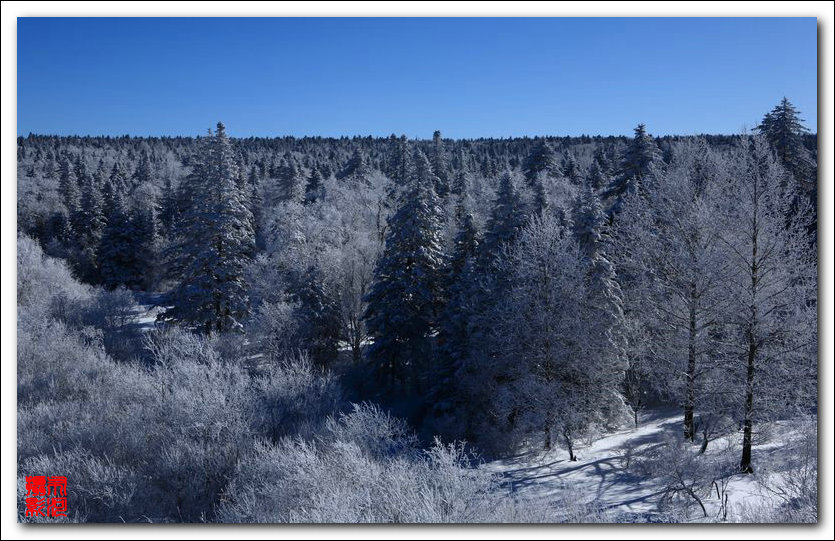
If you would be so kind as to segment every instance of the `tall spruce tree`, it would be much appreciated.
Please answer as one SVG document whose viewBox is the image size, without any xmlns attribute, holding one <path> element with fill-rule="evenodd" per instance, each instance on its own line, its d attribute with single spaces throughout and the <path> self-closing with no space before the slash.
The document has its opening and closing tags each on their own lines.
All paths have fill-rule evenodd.
<svg viewBox="0 0 835 541">
<path fill-rule="evenodd" d="M 67 212 L 67 217 L 71 220 L 79 210 L 80 204 L 80 191 L 74 167 L 69 158 L 65 156 L 59 161 L 59 188 L 61 197 Z"/>
<path fill-rule="evenodd" d="M 467 393 L 458 379 L 463 376 L 470 349 L 470 337 L 471 295 L 475 279 L 474 266 L 479 244 L 479 235 L 470 212 L 459 202 L 461 218 L 457 220 L 459 229 L 454 240 L 453 251 L 446 270 L 446 303 L 439 317 L 438 352 L 432 371 L 431 385 L 426 402 L 430 405 L 433 428 L 444 436 L 453 439 L 463 437 L 462 424 L 459 419 Z"/>
<path fill-rule="evenodd" d="M 215 134 L 201 139 L 197 152 L 191 161 L 191 171 L 184 181 L 184 189 L 192 195 L 176 227 L 177 237 L 173 246 L 172 268 L 176 271 L 178 283 L 170 293 L 171 308 L 161 314 L 160 319 L 177 321 L 207 333 L 240 330 L 249 309 L 248 287 L 245 278 L 245 267 L 254 249 L 254 234 L 252 228 L 252 216 L 245 203 L 245 197 L 237 181 L 238 166 L 235 160 L 235 154 L 223 124 L 219 122 Z"/>
<path fill-rule="evenodd" d="M 436 191 L 439 196 L 443 198 L 449 192 L 450 176 L 446 155 L 444 149 L 443 141 L 440 130 L 436 130 L 433 135 L 433 143 L 431 157 L 431 163 L 432 169 L 439 181 L 436 187 Z"/>
<path fill-rule="evenodd" d="M 108 198 L 106 217 L 106 224 L 97 251 L 97 258 L 99 265 L 99 276 L 102 284 L 109 289 L 113 289 L 119 286 L 125 286 L 132 289 L 138 288 L 142 286 L 144 278 L 141 271 L 141 267 L 144 262 L 140 260 L 137 248 L 138 237 L 134 227 L 135 226 L 121 192 L 111 187 L 106 191 L 111 194 Z"/>
<path fill-rule="evenodd" d="M 311 171 L 305 187 L 305 204 L 311 204 L 315 203 L 323 197 L 324 193 L 324 188 L 322 176 L 318 169 L 314 167 Z"/>
<path fill-rule="evenodd" d="M 106 224 L 103 193 L 103 180 L 107 177 L 102 163 L 97 171 L 83 188 L 80 201 L 79 222 L 83 222 L 84 226 L 80 231 L 79 246 L 81 250 L 79 265 L 80 274 L 86 281 L 93 282 L 97 281 L 97 269 L 98 265 L 96 255 Z"/>
<path fill-rule="evenodd" d="M 603 199 L 609 202 L 609 207 L 608 211 L 610 215 L 615 214 L 620 210 L 625 196 L 635 191 L 636 187 L 646 180 L 650 174 L 653 164 L 662 161 L 661 152 L 652 137 L 647 133 L 645 124 L 639 124 L 634 131 L 634 137 L 630 142 L 625 153 L 618 173 L 603 193 Z"/>
<path fill-rule="evenodd" d="M 768 142 L 774 150 L 781 164 L 792 173 L 796 181 L 804 188 L 811 189 L 815 183 L 815 165 L 804 145 L 802 138 L 808 131 L 800 117 L 800 113 L 785 96 L 776 107 L 766 114 L 756 129 Z"/>
<path fill-rule="evenodd" d="M 483 242 L 479 251 L 479 259 L 483 267 L 489 266 L 490 262 L 498 255 L 502 247 L 513 241 L 517 233 L 524 225 L 527 219 L 521 197 L 516 187 L 512 173 L 506 171 L 501 177 L 492 211 L 487 223 Z"/>
<path fill-rule="evenodd" d="M 543 139 L 536 145 L 531 153 L 525 160 L 523 169 L 525 177 L 529 185 L 533 186 L 541 174 L 551 175 L 555 175 L 559 174 L 559 168 L 555 152 L 549 143 Z"/>
<path fill-rule="evenodd" d="M 426 157 L 417 149 L 414 158 L 415 165 L 405 192 L 400 199 L 398 208 L 388 221 L 385 250 L 375 269 L 373 284 L 367 296 L 368 305 L 365 314 L 368 332 L 374 340 L 367 353 L 381 380 L 391 386 L 397 380 L 404 386 L 409 382 L 418 388 L 431 353 L 430 335 L 435 331 L 437 314 L 441 301 L 444 258 L 441 236 L 441 213 L 438 197 L 434 189 L 436 178 Z"/>
</svg>

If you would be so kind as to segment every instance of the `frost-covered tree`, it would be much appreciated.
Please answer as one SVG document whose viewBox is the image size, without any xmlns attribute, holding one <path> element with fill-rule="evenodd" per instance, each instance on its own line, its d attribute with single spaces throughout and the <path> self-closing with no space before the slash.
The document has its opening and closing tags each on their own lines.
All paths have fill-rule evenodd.
<svg viewBox="0 0 835 541">
<path fill-rule="evenodd" d="M 596 158 L 591 165 L 586 176 L 586 182 L 596 191 L 600 190 L 610 184 L 611 180 L 607 168 L 606 170 Z"/>
<path fill-rule="evenodd" d="M 453 250 L 446 271 L 446 295 L 447 301 L 439 316 L 438 351 L 432 375 L 427 401 L 431 405 L 434 428 L 447 435 L 458 437 L 462 436 L 459 429 L 448 426 L 456 424 L 452 418 L 461 414 L 462 404 L 466 399 L 466 392 L 458 379 L 464 376 L 463 369 L 471 349 L 470 339 L 471 295 L 474 289 L 475 273 L 475 259 L 478 253 L 479 235 L 470 212 L 461 209 L 462 217 L 459 221 L 459 228 L 453 243 Z"/>
<path fill-rule="evenodd" d="M 248 314 L 249 302 L 244 270 L 254 249 L 254 237 L 251 214 L 245 203 L 245 197 L 236 181 L 238 166 L 235 162 L 235 154 L 223 124 L 219 122 L 215 134 L 202 138 L 200 147 L 191 160 L 191 171 L 184 181 L 182 189 L 191 195 L 176 227 L 177 235 L 172 252 L 172 267 L 175 271 L 178 282 L 170 294 L 172 307 L 160 315 L 162 319 L 180 322 L 208 333 L 241 329 L 243 320 Z"/>
<path fill-rule="evenodd" d="M 134 172 L 132 178 L 134 186 L 145 184 L 152 182 L 153 175 L 153 171 L 150 159 L 147 152 L 143 151 L 140 156 L 140 159 Z"/>
<path fill-rule="evenodd" d="M 123 198 L 122 193 L 110 188 L 107 192 L 112 192 L 106 212 L 106 225 L 103 231 L 96 255 L 99 265 L 99 276 L 102 284 L 109 289 L 123 285 L 129 288 L 139 288 L 143 283 L 144 279 L 141 270 L 145 261 L 141 260 L 137 248 L 138 237 L 133 220 Z"/>
<path fill-rule="evenodd" d="M 366 156 L 362 150 L 357 147 L 354 152 L 346 167 L 335 176 L 339 180 L 346 179 L 355 182 L 365 182 L 370 171 Z"/>
<path fill-rule="evenodd" d="M 581 252 L 586 271 L 586 281 L 587 293 L 591 309 L 597 313 L 593 324 L 589 329 L 590 346 L 591 353 L 599 358 L 611 358 L 611 363 L 624 359 L 625 338 L 622 327 L 624 322 L 622 292 L 616 276 L 615 266 L 607 253 L 604 240 L 607 224 L 607 218 L 599 197 L 590 185 L 586 185 L 575 201 L 572 209 L 571 230 Z"/>
<path fill-rule="evenodd" d="M 647 133 L 645 124 L 639 124 L 635 129 L 634 137 L 630 142 L 623 157 L 619 170 L 603 194 L 603 199 L 608 202 L 609 206 L 608 210 L 609 214 L 617 213 L 620 209 L 624 198 L 635 191 L 636 187 L 644 182 L 651 173 L 653 165 L 661 161 L 661 152 L 652 137 Z"/>
<path fill-rule="evenodd" d="M 80 202 L 80 191 L 77 178 L 73 164 L 66 155 L 59 162 L 58 176 L 59 174 L 59 189 L 61 197 L 69 216 L 73 216 L 78 211 Z"/>
<path fill-rule="evenodd" d="M 299 204 L 303 201 L 305 193 L 305 181 L 294 159 L 288 155 L 285 159 L 285 165 L 281 168 L 280 177 L 280 187 L 282 191 L 282 200 Z"/>
<path fill-rule="evenodd" d="M 520 194 L 517 189 L 515 180 L 512 173 L 506 171 L 502 176 L 496 194 L 491 213 L 485 228 L 484 241 L 479 250 L 479 258 L 483 267 L 488 266 L 490 261 L 498 255 L 502 247 L 513 241 L 517 233 L 525 223 L 527 218 Z"/>
<path fill-rule="evenodd" d="M 493 386 L 493 409 L 503 414 L 498 418 L 512 430 L 526 434 L 540 434 L 546 450 L 551 447 L 555 431 L 566 447 L 571 460 L 577 460 L 574 451 L 577 439 L 593 426 L 605 424 L 619 413 L 618 387 L 623 372 L 614 356 L 600 356 L 592 344 L 597 337 L 598 313 L 587 286 L 588 265 L 578 244 L 552 215 L 532 219 L 509 250 L 501 258 L 499 264 L 510 277 L 510 288 L 495 305 L 492 314 L 493 327 L 490 340 L 498 355 L 486 370 L 493 374 L 488 383 Z"/>
<path fill-rule="evenodd" d="M 160 241 L 159 209 L 154 196 L 149 194 L 138 201 L 131 214 L 132 227 L 135 237 L 133 244 L 136 259 L 140 262 L 140 271 L 142 275 L 142 286 L 149 287 L 156 283 L 157 276 Z"/>
<path fill-rule="evenodd" d="M 110 185 L 112 189 L 112 192 L 119 192 L 124 194 L 128 192 L 129 173 L 125 166 L 122 162 L 117 160 L 112 167 L 110 175 Z"/>
<path fill-rule="evenodd" d="M 367 351 L 367 356 L 375 367 L 379 377 L 390 386 L 396 379 L 404 386 L 408 378 L 415 385 L 423 375 L 418 372 L 426 367 L 431 355 L 430 335 L 435 331 L 437 312 L 441 302 L 444 256 L 440 233 L 441 214 L 438 197 L 434 189 L 436 178 L 426 157 L 417 149 L 414 156 L 415 167 L 396 211 L 389 220 L 384 252 L 375 269 L 374 282 L 367 296 L 368 305 L 365 314 L 367 328 L 374 341 Z"/>
<path fill-rule="evenodd" d="M 573 153 L 569 153 L 563 161 L 561 167 L 563 174 L 573 185 L 581 185 L 584 176 L 582 172 L 575 156 Z"/>
<path fill-rule="evenodd" d="M 96 255 L 106 224 L 103 191 L 103 181 L 105 177 L 104 167 L 101 163 L 96 174 L 92 176 L 82 189 L 78 217 L 79 224 L 83 223 L 84 227 L 79 230 L 79 247 L 81 251 L 79 265 L 80 275 L 85 281 L 93 282 L 97 281 L 97 270 L 98 264 Z"/>
<path fill-rule="evenodd" d="M 339 302 L 326 288 L 321 271 L 312 265 L 300 276 L 294 297 L 298 300 L 297 317 L 299 324 L 299 342 L 308 351 L 312 360 L 319 366 L 326 367 L 334 361 L 338 354 L 338 343 L 341 337 L 341 327 L 339 307 Z"/>
<path fill-rule="evenodd" d="M 559 168 L 556 155 L 552 147 L 547 141 L 542 139 L 527 157 L 524 162 L 523 171 L 527 181 L 532 187 L 540 174 L 551 175 L 555 175 L 559 173 Z"/>
<path fill-rule="evenodd" d="M 813 411 L 816 405 L 817 343 L 817 268 L 816 251 L 809 248 L 805 231 L 811 218 L 810 207 L 797 205 L 796 184 L 787 178 L 788 172 L 776 162 L 766 142 L 758 138 L 744 141 L 732 158 L 733 167 L 729 173 L 719 235 L 724 249 L 729 271 L 723 293 L 732 302 L 726 313 L 727 342 L 731 376 L 735 385 L 736 411 L 743 430 L 740 472 L 753 472 L 752 449 L 756 423 L 801 410 Z"/>
<path fill-rule="evenodd" d="M 409 145 L 405 134 L 398 138 L 392 135 L 390 139 L 390 152 L 388 170 L 387 174 L 394 182 L 397 186 L 402 186 L 408 183 L 412 175 L 412 157 L 409 151 Z"/>
<path fill-rule="evenodd" d="M 720 210 L 718 206 L 724 197 L 719 190 L 724 177 L 722 161 L 701 142 L 681 145 L 669 169 L 660 173 L 657 183 L 642 186 L 640 195 L 628 196 L 622 206 L 621 218 L 615 223 L 615 239 L 613 250 L 618 256 L 619 271 L 623 278 L 623 291 L 627 291 L 627 313 L 642 330 L 633 342 L 632 357 L 646 355 L 651 366 L 650 372 L 657 391 L 674 400 L 683 407 L 683 431 L 685 439 L 692 441 L 695 435 L 695 414 L 700 408 L 705 415 L 717 414 L 711 395 L 711 379 L 717 377 L 718 348 L 716 332 L 727 298 L 719 292 L 727 271 L 719 244 Z M 647 348 L 646 339 L 651 339 L 652 346 Z"/>
<path fill-rule="evenodd" d="M 812 189 L 815 185 L 815 163 L 804 145 L 802 138 L 808 131 L 800 117 L 800 113 L 785 96 L 778 105 L 765 115 L 756 129 L 768 142 L 775 151 L 780 162 L 794 177 L 799 184 L 806 189 Z"/>
<path fill-rule="evenodd" d="M 441 197 L 445 197 L 449 190 L 450 176 L 443 140 L 440 131 L 436 130 L 433 135 L 433 143 L 430 161 L 433 171 L 438 180 L 436 187 L 437 194 Z"/>
<path fill-rule="evenodd" d="M 313 204 L 324 196 L 324 188 L 322 176 L 318 169 L 313 168 L 308 177 L 305 189 L 305 196 L 304 200 L 305 204 Z"/>
</svg>

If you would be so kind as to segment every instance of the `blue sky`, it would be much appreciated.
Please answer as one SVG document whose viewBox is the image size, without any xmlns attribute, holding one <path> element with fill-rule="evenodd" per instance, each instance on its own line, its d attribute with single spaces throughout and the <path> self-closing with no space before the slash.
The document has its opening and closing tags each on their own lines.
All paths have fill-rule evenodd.
<svg viewBox="0 0 835 541">
<path fill-rule="evenodd" d="M 18 134 L 197 135 L 222 120 L 232 136 L 375 135 L 404 134 L 429 139 L 436 128 L 451 138 L 597 134 L 629 134 L 642 121 L 653 134 L 736 133 L 753 126 L 785 95 L 800 109 L 808 127 L 817 132 L 817 30 L 815 18 L 455 19 L 191 19 L 105 18 L 69 19 L 19 18 L 18 23 Z"/>
</svg>

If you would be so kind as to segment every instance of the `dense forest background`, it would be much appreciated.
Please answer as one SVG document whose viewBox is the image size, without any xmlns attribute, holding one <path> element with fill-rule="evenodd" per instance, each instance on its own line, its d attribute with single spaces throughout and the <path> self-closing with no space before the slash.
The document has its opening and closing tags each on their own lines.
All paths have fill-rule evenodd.
<svg viewBox="0 0 835 541">
<path fill-rule="evenodd" d="M 806 131 L 793 106 L 786 99 L 765 116 L 755 134 L 653 137 L 639 124 L 632 137 L 551 137 L 459 140 L 356 137 L 229 138 L 222 123 L 202 137 L 90 137 L 31 135 L 18 139 L 18 454 L 22 472 L 54 468 L 73 472 L 75 521 L 554 521 L 607 520 L 594 509 L 574 507 L 567 498 L 546 504 L 509 497 L 498 480 L 475 467 L 479 458 L 503 457 L 528 447 L 565 449 L 573 461 L 578 447 L 617 426 L 635 425 L 646 408 L 671 407 L 681 411 L 681 434 L 648 470 L 663 475 L 680 466 L 691 478 L 670 482 L 670 493 L 690 503 L 727 476 L 758 473 L 753 455 L 763 423 L 815 416 L 817 400 L 817 136 Z M 808 460 L 796 465 L 809 478 L 766 515 L 773 520 L 816 520 L 817 494 Z M 708 460 L 710 442 L 732 434 L 737 443 L 732 452 Z"/>
</svg>

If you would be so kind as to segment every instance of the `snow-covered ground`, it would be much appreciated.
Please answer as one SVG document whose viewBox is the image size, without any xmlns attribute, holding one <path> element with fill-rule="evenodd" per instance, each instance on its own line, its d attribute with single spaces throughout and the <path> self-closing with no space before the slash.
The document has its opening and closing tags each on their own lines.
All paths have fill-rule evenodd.
<svg viewBox="0 0 835 541">
<path fill-rule="evenodd" d="M 157 316 L 168 307 L 160 305 L 162 294 L 158 293 L 133 293 L 137 303 L 133 310 L 133 315 L 128 324 L 136 326 L 141 332 L 152 330 L 157 326 Z"/>
<path fill-rule="evenodd" d="M 529 451 L 513 457 L 486 463 L 484 467 L 503 476 L 509 488 L 521 496 L 565 502 L 568 494 L 568 501 L 576 505 L 585 504 L 601 513 L 603 521 L 628 522 L 745 520 L 742 514 L 750 507 L 780 503 L 762 484 L 766 471 L 779 478 L 788 463 L 797 458 L 786 451 L 787 443 L 798 440 L 797 427 L 785 422 L 768 425 L 769 436 L 753 448 L 755 467 L 759 464 L 764 472 L 753 475 L 730 475 L 698 493 L 707 513 L 706 518 L 695 500 L 684 494 L 679 501 L 685 504 L 673 510 L 660 504 L 670 480 L 667 470 L 658 475 L 650 475 L 639 464 L 665 443 L 680 437 L 682 420 L 680 412 L 664 411 L 643 414 L 638 428 L 626 428 L 604 436 L 576 451 L 577 461 L 570 462 L 567 451 L 557 448 L 547 451 Z M 723 461 L 732 465 L 738 461 L 738 436 L 734 435 L 710 442 L 706 455 L 698 457 L 698 443 L 686 450 L 699 460 Z"/>
</svg>

